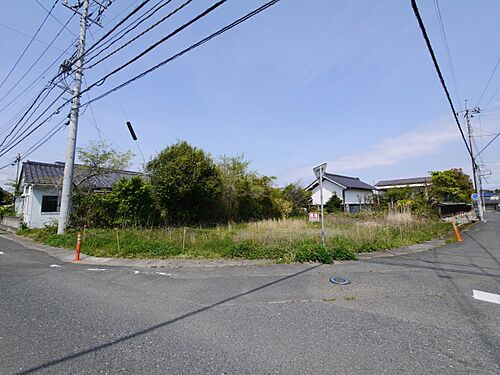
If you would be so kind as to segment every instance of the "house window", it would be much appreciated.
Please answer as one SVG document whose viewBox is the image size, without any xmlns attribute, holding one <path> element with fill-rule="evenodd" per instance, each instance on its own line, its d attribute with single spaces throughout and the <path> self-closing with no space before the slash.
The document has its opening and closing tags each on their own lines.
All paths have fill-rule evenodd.
<svg viewBox="0 0 500 375">
<path fill-rule="evenodd" d="M 43 213 L 47 213 L 51 212 L 51 213 L 55 212 L 59 212 L 59 197 L 57 196 L 51 196 L 43 195 L 42 198 L 41 212 Z"/>
</svg>

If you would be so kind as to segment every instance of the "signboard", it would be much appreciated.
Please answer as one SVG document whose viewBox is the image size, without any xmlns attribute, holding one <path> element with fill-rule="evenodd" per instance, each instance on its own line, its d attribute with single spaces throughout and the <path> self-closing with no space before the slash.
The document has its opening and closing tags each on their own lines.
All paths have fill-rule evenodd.
<svg viewBox="0 0 500 375">
<path fill-rule="evenodd" d="M 316 176 L 316 178 L 318 178 L 323 175 L 326 169 L 327 165 L 327 163 L 322 164 L 314 168 L 313 169 L 314 172 Z"/>
<path fill-rule="evenodd" d="M 320 220 L 319 213 L 317 212 L 310 212 L 309 215 L 309 222 L 319 222 Z"/>
<path fill-rule="evenodd" d="M 475 193 L 471 194 L 471 196 L 472 200 L 477 201 L 479 199 L 479 195 L 478 193 Z"/>
</svg>

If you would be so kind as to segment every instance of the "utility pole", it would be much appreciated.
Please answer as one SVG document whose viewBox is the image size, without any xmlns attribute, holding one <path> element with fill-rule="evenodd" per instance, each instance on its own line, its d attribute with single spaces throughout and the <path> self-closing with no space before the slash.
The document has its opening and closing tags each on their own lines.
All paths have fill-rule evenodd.
<svg viewBox="0 0 500 375">
<path fill-rule="evenodd" d="M 19 173 L 20 167 L 21 155 L 22 154 L 18 153 L 16 159 L 16 164 L 17 164 L 16 168 L 15 183 L 14 190 L 14 194 L 16 194 L 19 188 Z"/>
<path fill-rule="evenodd" d="M 69 213 L 71 205 L 72 188 L 74 171 L 75 155 L 80 103 L 80 95 L 83 72 L 83 58 L 85 51 L 85 40 L 88 20 L 89 0 L 83 0 L 80 15 L 80 28 L 79 41 L 75 66 L 75 78 L 73 83 L 72 96 L 72 105 L 70 113 L 70 121 L 68 126 L 66 155 L 62 188 L 60 210 L 57 234 L 64 234 L 68 223 Z"/>
<path fill-rule="evenodd" d="M 472 113 L 479 113 L 479 108 L 474 108 L 469 110 L 467 107 L 467 100 L 465 100 L 465 115 L 467 127 L 469 141 L 469 145 L 471 153 L 472 168 L 473 174 L 474 187 L 475 191 L 478 195 L 477 205 L 479 220 L 484 221 L 483 201 L 482 190 L 480 180 L 480 170 L 475 158 L 475 154 L 473 136 L 473 130 L 471 124 L 470 118 L 472 117 Z"/>
</svg>

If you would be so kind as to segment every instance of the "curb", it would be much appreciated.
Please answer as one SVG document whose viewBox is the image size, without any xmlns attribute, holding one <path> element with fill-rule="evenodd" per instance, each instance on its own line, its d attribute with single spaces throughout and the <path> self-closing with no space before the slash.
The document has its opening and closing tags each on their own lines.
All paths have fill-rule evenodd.
<svg viewBox="0 0 500 375">
<path fill-rule="evenodd" d="M 212 268 L 217 267 L 263 265 L 269 265 L 276 264 L 271 260 L 236 260 L 216 259 L 212 260 L 202 259 L 138 259 L 116 258 L 110 258 L 90 256 L 80 252 L 81 261 L 74 261 L 74 252 L 67 249 L 53 247 L 37 243 L 30 238 L 20 236 L 10 233 L 0 233 L 0 237 L 20 244 L 28 248 L 43 252 L 63 262 L 76 264 L 108 266 L 151 268 L 199 268 L 203 267 Z"/>
</svg>

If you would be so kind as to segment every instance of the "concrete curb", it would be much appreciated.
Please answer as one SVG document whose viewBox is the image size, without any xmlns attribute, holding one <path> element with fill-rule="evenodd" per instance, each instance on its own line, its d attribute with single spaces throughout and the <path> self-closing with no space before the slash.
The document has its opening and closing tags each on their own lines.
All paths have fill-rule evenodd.
<svg viewBox="0 0 500 375">
<path fill-rule="evenodd" d="M 74 251 L 66 249 L 53 247 L 37 243 L 32 239 L 11 233 L 1 233 L 0 237 L 13 241 L 29 248 L 44 252 L 53 257 L 63 262 L 68 262 L 76 264 L 107 266 L 129 267 L 152 268 L 179 268 L 243 266 L 268 265 L 276 264 L 274 261 L 265 259 L 257 260 L 250 260 L 240 259 L 236 260 L 218 259 L 211 260 L 207 259 L 146 259 L 108 258 L 91 256 L 81 253 L 81 261 L 77 262 L 73 261 L 75 255 Z M 362 261 L 377 258 L 392 257 L 431 250 L 447 244 L 443 239 L 435 239 L 422 243 L 384 251 L 363 253 L 356 254 L 358 260 Z M 340 263 L 340 260 L 333 263 Z"/>
<path fill-rule="evenodd" d="M 1 233 L 0 237 L 10 240 L 29 248 L 44 252 L 53 257 L 63 262 L 86 265 L 112 266 L 125 267 L 156 268 L 177 268 L 200 267 L 215 267 L 238 266 L 265 265 L 276 264 L 271 260 L 236 260 L 216 259 L 212 260 L 206 259 L 137 259 L 115 258 L 110 258 L 90 256 L 83 253 L 80 253 L 81 261 L 74 263 L 75 252 L 67 249 L 51 247 L 51 246 L 40 244 L 29 238 L 10 233 Z"/>
</svg>

